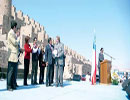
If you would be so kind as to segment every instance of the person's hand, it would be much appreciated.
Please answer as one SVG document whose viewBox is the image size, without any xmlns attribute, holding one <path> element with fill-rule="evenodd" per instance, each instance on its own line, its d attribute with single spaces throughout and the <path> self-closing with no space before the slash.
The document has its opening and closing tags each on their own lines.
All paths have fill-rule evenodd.
<svg viewBox="0 0 130 100">
<path fill-rule="evenodd" d="M 46 62 L 46 66 L 48 66 L 48 62 Z"/>
<path fill-rule="evenodd" d="M 23 53 L 24 51 L 26 50 L 22 48 L 23 49 L 21 49 Z"/>
<path fill-rule="evenodd" d="M 38 48 L 40 48 L 40 45 L 38 45 Z"/>
<path fill-rule="evenodd" d="M 30 44 L 29 47 L 30 48 L 31 48 Z"/>
<path fill-rule="evenodd" d="M 20 36 L 20 32 L 16 32 L 16 36 L 19 37 Z"/>
<path fill-rule="evenodd" d="M 21 54 L 22 53 L 26 50 L 22 48 L 20 50 Z"/>
<path fill-rule="evenodd" d="M 21 36 L 17 37 L 17 41 L 20 42 L 21 38 L 19 37 Z"/>
</svg>

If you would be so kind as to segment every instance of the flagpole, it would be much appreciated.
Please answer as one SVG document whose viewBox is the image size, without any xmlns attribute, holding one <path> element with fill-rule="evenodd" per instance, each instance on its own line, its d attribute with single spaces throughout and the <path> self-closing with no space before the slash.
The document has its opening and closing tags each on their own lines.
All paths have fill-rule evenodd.
<svg viewBox="0 0 130 100">
<path fill-rule="evenodd" d="M 91 79 L 92 85 L 95 85 L 96 83 L 96 66 L 97 68 L 96 63 L 96 41 L 95 28 L 94 31 L 94 38 L 93 45 L 92 54 L 93 52 L 92 57 L 92 62 L 91 75 Z"/>
<path fill-rule="evenodd" d="M 94 83 L 95 85 L 96 83 L 96 74 L 97 70 L 96 57 L 96 36 L 95 27 L 94 29 L 94 36 L 95 48 L 95 74 L 94 78 L 95 76 Z"/>
</svg>

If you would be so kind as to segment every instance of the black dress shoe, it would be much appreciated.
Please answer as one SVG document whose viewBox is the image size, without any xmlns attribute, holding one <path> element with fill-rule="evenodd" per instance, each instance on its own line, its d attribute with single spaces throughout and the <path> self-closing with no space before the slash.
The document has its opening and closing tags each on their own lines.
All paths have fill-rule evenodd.
<svg viewBox="0 0 130 100">
<path fill-rule="evenodd" d="M 39 84 L 44 84 L 44 82 L 39 82 Z"/>
<path fill-rule="evenodd" d="M 16 90 L 16 87 L 12 87 L 13 90 Z"/>
<path fill-rule="evenodd" d="M 50 83 L 49 86 L 53 87 L 52 83 L 51 85 Z"/>
<path fill-rule="evenodd" d="M 39 84 L 42 84 L 42 82 L 39 82 Z"/>
<path fill-rule="evenodd" d="M 56 87 L 58 87 L 58 84 L 56 84 Z"/>
<path fill-rule="evenodd" d="M 63 87 L 63 85 L 59 85 L 62 87 Z"/>
<path fill-rule="evenodd" d="M 51 84 L 55 83 L 53 82 L 52 80 Z"/>
<path fill-rule="evenodd" d="M 11 87 L 10 89 L 6 89 L 9 91 L 13 91 L 13 89 Z"/>
<path fill-rule="evenodd" d="M 34 85 L 38 85 L 37 81 L 35 84 L 34 82 Z"/>
<path fill-rule="evenodd" d="M 28 86 L 28 84 L 24 84 L 24 86 Z"/>
<path fill-rule="evenodd" d="M 18 88 L 13 88 L 13 90 L 16 90 Z"/>
</svg>

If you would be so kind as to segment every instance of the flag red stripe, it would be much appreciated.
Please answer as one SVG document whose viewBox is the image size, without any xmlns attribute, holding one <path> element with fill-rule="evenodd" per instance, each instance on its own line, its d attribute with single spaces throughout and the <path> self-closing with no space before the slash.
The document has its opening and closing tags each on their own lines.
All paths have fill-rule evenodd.
<svg viewBox="0 0 130 100">
<path fill-rule="evenodd" d="M 92 78 L 92 84 L 93 86 L 96 82 L 96 49 L 95 52 L 95 68 Z"/>
</svg>

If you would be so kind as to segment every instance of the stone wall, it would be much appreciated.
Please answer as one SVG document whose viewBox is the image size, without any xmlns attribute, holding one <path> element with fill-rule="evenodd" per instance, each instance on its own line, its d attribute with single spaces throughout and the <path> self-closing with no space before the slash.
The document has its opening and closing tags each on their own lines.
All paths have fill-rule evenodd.
<svg viewBox="0 0 130 100">
<path fill-rule="evenodd" d="M 49 36 L 46 32 L 44 28 L 44 26 L 40 25 L 41 24 L 37 22 L 33 19 L 32 19 L 27 15 L 23 15 L 23 12 L 21 11 L 16 11 L 16 8 L 13 6 L 12 6 L 10 11 L 8 8 L 5 8 L 2 6 L 0 6 L 0 9 L 4 8 L 5 9 L 6 13 L 0 12 L 0 37 L 4 37 L 0 40 L 4 42 L 5 46 L 5 50 L 1 52 L 0 57 L 1 57 L 0 60 L 1 60 L 2 60 L 3 56 L 1 56 L 1 55 L 5 55 L 6 56 L 5 61 L 6 65 L 5 63 L 4 67 L 7 67 L 7 38 L 8 34 L 7 34 L 10 28 L 10 24 L 11 20 L 16 20 L 16 23 L 17 21 L 19 29 L 21 26 L 20 34 L 21 32 L 21 36 L 20 45 L 23 49 L 24 45 L 25 41 L 24 42 L 25 36 L 30 36 L 30 43 L 32 47 L 33 42 L 33 38 L 36 37 L 38 38 L 38 42 L 40 45 L 44 43 L 44 45 L 47 45 L 47 41 L 49 37 Z M 67 79 L 71 79 L 73 76 L 73 74 L 78 74 L 80 75 L 87 74 L 87 72 L 90 72 L 91 68 L 91 63 L 86 60 L 83 56 L 79 54 L 75 51 L 68 47 L 69 46 L 64 45 L 64 47 L 66 54 L 65 66 L 64 73 L 64 78 Z M 24 66 L 23 58 L 24 60 L 24 54 L 25 53 L 21 54 L 20 59 L 21 64 L 19 66 L 20 69 L 22 69 L 24 68 L 23 64 Z M 6 5 L 11 5 L 10 1 L 7 3 L 7 0 L 5 0 L 6 2 L 3 2 L 4 3 L 6 3 L 5 6 Z M 56 42 L 54 41 L 56 40 L 52 39 L 53 44 Z M 31 71 L 31 61 L 30 63 L 30 73 Z M 10 13 L 11 10 L 11 14 Z M 0 67 L 2 67 L 1 65 Z"/>
</svg>

